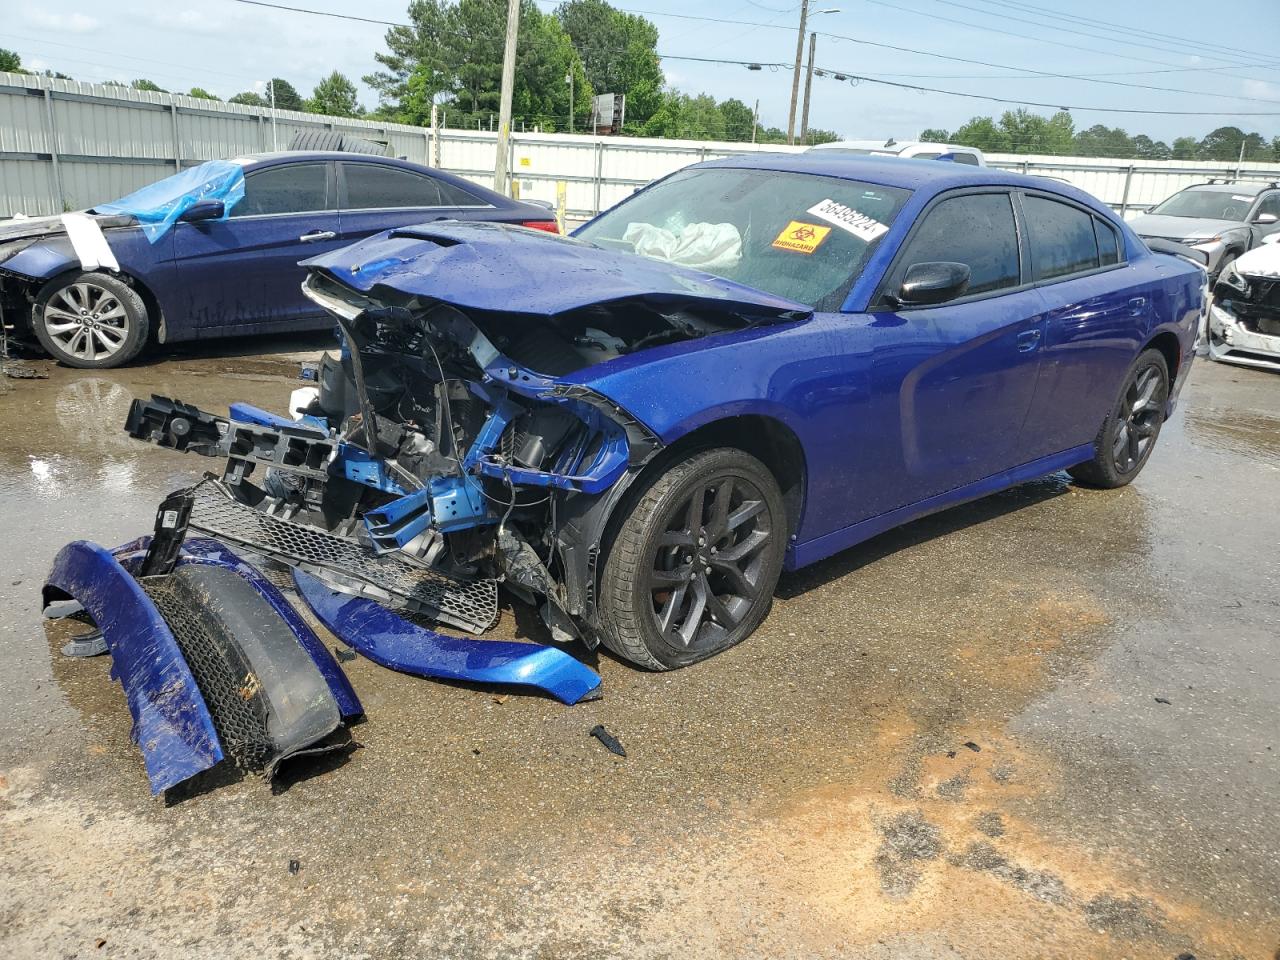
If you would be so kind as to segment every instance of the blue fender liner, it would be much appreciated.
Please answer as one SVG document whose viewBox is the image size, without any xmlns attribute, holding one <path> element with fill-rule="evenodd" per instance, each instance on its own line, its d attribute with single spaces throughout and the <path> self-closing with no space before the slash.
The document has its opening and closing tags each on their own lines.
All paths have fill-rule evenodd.
<svg viewBox="0 0 1280 960">
<path fill-rule="evenodd" d="M 301 596 L 330 631 L 364 656 L 390 669 L 423 676 L 482 683 L 521 685 L 539 689 L 570 705 L 597 694 L 602 682 L 598 674 L 559 649 L 531 643 L 465 639 L 441 634 L 408 621 L 373 601 L 332 591 L 315 577 L 295 569 L 292 574 Z"/>
<path fill-rule="evenodd" d="M 91 616 L 105 637 L 112 656 L 111 676 L 122 684 L 134 722 L 132 737 L 142 752 L 153 795 L 159 793 L 219 763 L 224 755 L 206 704 L 168 626 L 139 584 L 105 548 L 87 541 L 75 541 L 64 546 L 57 555 L 44 589 L 45 605 L 63 597 L 75 598 Z"/>
</svg>

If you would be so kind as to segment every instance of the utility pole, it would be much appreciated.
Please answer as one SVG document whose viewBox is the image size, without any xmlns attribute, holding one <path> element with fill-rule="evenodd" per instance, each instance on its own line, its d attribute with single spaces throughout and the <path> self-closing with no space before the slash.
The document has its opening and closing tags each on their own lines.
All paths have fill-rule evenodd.
<svg viewBox="0 0 1280 960">
<path fill-rule="evenodd" d="M 753 144 L 756 143 L 759 109 L 759 99 L 756 98 L 753 113 L 753 125 L 751 141 Z"/>
<path fill-rule="evenodd" d="M 811 88 L 813 76 L 816 45 L 816 32 L 810 32 L 809 53 L 805 85 L 800 136 L 802 143 L 806 140 L 808 130 Z"/>
<path fill-rule="evenodd" d="M 508 13 L 500 96 L 499 132 L 495 162 L 495 190 L 507 196 L 508 161 L 515 62 L 519 23 L 520 0 L 508 0 Z"/>
<path fill-rule="evenodd" d="M 809 0 L 801 0 L 799 26 L 789 113 L 787 143 L 793 145 L 795 141 L 795 126 L 800 80 L 800 76 L 804 47 L 804 40 L 807 22 Z"/>
<path fill-rule="evenodd" d="M 569 86 L 569 120 L 568 131 L 571 135 L 574 131 L 574 92 L 572 66 L 565 76 Z"/>
<path fill-rule="evenodd" d="M 272 114 L 272 135 L 273 151 L 278 150 L 277 130 L 276 119 L 276 103 L 274 79 L 269 81 L 270 98 Z"/>
</svg>

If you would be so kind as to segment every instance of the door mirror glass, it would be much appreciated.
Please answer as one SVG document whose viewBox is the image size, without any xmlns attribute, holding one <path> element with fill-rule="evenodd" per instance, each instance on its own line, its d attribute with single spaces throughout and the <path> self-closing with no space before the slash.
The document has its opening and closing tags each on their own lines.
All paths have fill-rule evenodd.
<svg viewBox="0 0 1280 960">
<path fill-rule="evenodd" d="M 1256 225 L 1271 225 L 1277 223 L 1280 217 L 1273 213 L 1268 212 L 1264 213 L 1259 213 L 1252 222 Z"/>
<path fill-rule="evenodd" d="M 181 222 L 197 222 L 221 219 L 224 215 L 225 210 L 224 201 L 207 199 L 198 201 L 185 211 L 179 218 Z"/>
<path fill-rule="evenodd" d="M 967 264 L 948 261 L 915 263 L 906 270 L 897 298 L 902 305 L 926 305 L 946 302 L 962 295 L 969 285 L 971 270 Z"/>
</svg>

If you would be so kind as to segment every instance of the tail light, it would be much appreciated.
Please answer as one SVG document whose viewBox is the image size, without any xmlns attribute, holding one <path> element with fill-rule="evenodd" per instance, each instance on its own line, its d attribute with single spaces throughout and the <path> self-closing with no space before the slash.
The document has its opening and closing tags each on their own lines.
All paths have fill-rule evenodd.
<svg viewBox="0 0 1280 960">
<path fill-rule="evenodd" d="M 560 231 L 556 220 L 533 220 L 531 221 L 523 221 L 520 225 L 524 227 L 543 231 L 559 235 Z"/>
</svg>

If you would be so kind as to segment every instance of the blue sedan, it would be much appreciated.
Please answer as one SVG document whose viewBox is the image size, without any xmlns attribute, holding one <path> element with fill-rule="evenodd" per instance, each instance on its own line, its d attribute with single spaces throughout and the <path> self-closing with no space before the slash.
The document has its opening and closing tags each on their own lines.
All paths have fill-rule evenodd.
<svg viewBox="0 0 1280 960">
<path fill-rule="evenodd" d="M 683 668 L 745 640 L 765 618 L 781 571 L 811 564 L 902 523 L 1058 470 L 1103 489 L 1131 483 L 1149 459 L 1188 373 L 1206 293 L 1203 267 L 1147 248 L 1116 215 L 1083 192 L 1044 180 L 933 161 L 847 157 L 833 152 L 729 159 L 690 167 L 644 189 L 567 238 L 491 223 L 428 223 L 394 229 L 306 261 L 305 294 L 341 328 L 342 358 L 325 358 L 316 390 L 286 417 L 236 403 L 224 417 L 166 397 L 133 402 L 126 427 L 134 438 L 225 460 L 221 476 L 175 492 L 161 504 L 154 536 L 111 551 L 77 540 L 58 554 L 44 599 L 78 598 L 102 628 L 137 721 L 154 789 L 162 789 L 243 748 L 246 737 L 220 728 L 218 691 L 239 691 L 243 674 L 183 655 L 182 638 L 193 622 L 244 657 L 266 659 L 254 714 L 269 719 L 242 764 L 272 765 L 323 737 L 361 709 L 323 645 L 237 551 L 292 566 L 299 599 L 345 644 L 395 670 L 464 681 L 532 685 L 570 704 L 599 690 L 600 677 L 561 648 L 455 637 L 421 622 L 482 634 L 497 622 L 499 588 L 536 608 L 555 639 L 604 646 L 648 670 Z"/>
<path fill-rule="evenodd" d="M 515 201 L 464 179 L 405 161 L 359 154 L 324 152 L 276 152 L 208 163 L 178 174 L 116 202 L 80 214 L 0 222 L 0 304 L 5 322 L 34 335 L 49 354 L 66 365 L 85 368 L 115 367 L 130 361 L 152 340 L 163 343 L 200 338 L 304 330 L 331 326 L 331 321 L 302 294 L 300 260 L 341 247 L 386 229 L 438 219 L 492 221 L 558 231 L 547 208 Z"/>
</svg>

